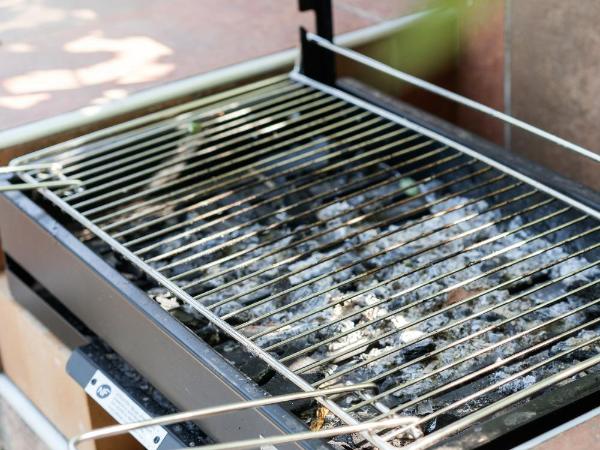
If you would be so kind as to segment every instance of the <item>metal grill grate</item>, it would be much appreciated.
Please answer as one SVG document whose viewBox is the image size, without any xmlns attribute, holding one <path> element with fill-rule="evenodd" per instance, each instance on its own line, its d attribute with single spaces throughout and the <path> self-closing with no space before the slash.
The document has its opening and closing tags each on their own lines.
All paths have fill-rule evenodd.
<svg viewBox="0 0 600 450">
<path fill-rule="evenodd" d="M 280 77 L 179 108 L 178 115 L 142 128 L 106 138 L 71 151 L 50 150 L 28 157 L 25 162 L 59 162 L 63 176 L 83 180 L 76 189 L 44 190 L 45 195 L 170 290 L 184 304 L 206 316 L 305 390 L 341 383 L 371 381 L 379 385 L 379 392 L 338 396 L 325 402 L 342 420 L 351 424 L 399 414 L 416 415 L 426 436 L 412 443 L 394 429 L 370 440 L 381 446 L 383 441 L 424 447 L 498 410 L 599 363 L 598 220 L 463 151 L 318 89 Z M 34 171 L 24 178 L 40 181 Z"/>
</svg>

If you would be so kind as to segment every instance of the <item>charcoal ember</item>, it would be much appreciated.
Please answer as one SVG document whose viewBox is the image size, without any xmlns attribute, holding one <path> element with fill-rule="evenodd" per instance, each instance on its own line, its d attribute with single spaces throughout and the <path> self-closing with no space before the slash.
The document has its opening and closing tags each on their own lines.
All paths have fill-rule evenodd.
<svg viewBox="0 0 600 450">
<path fill-rule="evenodd" d="M 600 298 L 600 284 L 597 283 L 581 290 L 576 295 L 587 301 L 592 301 L 596 299 Z M 572 290 L 582 288 L 587 284 L 589 284 L 589 280 L 576 279 L 571 281 L 567 283 L 567 289 Z M 600 314 L 600 306 L 595 305 L 589 309 L 591 315 Z M 594 311 L 593 313 L 590 311 Z"/>
<path fill-rule="evenodd" d="M 317 212 L 317 216 L 320 220 L 325 221 L 329 221 L 337 219 L 341 216 L 344 216 L 356 210 L 350 204 L 345 201 L 340 202 L 334 203 L 324 208 L 322 208 Z"/>
<path fill-rule="evenodd" d="M 435 342 L 431 339 L 428 338 L 416 343 L 412 345 L 408 348 L 403 351 L 403 356 L 406 361 L 410 361 L 420 357 L 435 350 L 436 346 Z"/>
<path fill-rule="evenodd" d="M 336 450 L 352 450 L 356 448 L 352 443 L 342 441 L 343 437 L 338 439 L 341 439 L 339 440 L 334 440 L 329 442 L 329 445 L 333 447 Z"/>
<path fill-rule="evenodd" d="M 330 260 L 321 262 L 324 258 L 325 255 L 318 252 L 314 252 L 309 256 L 297 262 L 291 263 L 288 267 L 290 273 L 289 280 L 290 285 L 295 285 L 330 272 L 334 266 L 334 261 Z"/>
<path fill-rule="evenodd" d="M 390 207 L 374 213 L 369 219 L 376 222 L 381 221 L 393 221 L 392 223 L 401 225 L 408 220 L 417 218 L 429 212 L 423 208 L 426 202 L 422 197 L 412 199 L 404 194 L 399 195 L 394 197 L 387 202 Z"/>
</svg>

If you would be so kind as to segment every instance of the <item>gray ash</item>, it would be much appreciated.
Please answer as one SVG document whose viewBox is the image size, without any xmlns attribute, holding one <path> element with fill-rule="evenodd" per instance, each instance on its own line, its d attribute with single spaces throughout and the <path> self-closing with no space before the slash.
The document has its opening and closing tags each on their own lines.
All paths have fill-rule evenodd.
<svg viewBox="0 0 600 450">
<path fill-rule="evenodd" d="M 597 224 L 590 219 L 534 240 L 529 238 L 576 217 L 574 210 L 543 219 L 564 206 L 554 202 L 535 207 L 547 198 L 524 187 L 507 188 L 515 180 L 503 179 L 477 188 L 478 184 L 499 174 L 482 174 L 444 188 L 450 182 L 484 167 L 477 163 L 456 173 L 418 183 L 418 190 L 397 193 L 400 183 L 410 186 L 399 172 L 391 172 L 399 181 L 352 195 L 344 187 L 362 188 L 359 181 L 369 173 L 341 176 L 256 208 L 244 198 L 268 198 L 264 193 L 286 179 L 240 191 L 210 206 L 217 209 L 237 202 L 233 210 L 246 211 L 218 223 L 218 216 L 198 220 L 205 210 L 187 213 L 179 218 L 188 225 L 166 235 L 174 237 L 145 254 L 148 258 L 186 248 L 172 257 L 152 263 L 157 268 L 187 258 L 191 259 L 164 272 L 170 277 L 191 271 L 189 275 L 176 281 L 180 286 L 195 285 L 187 291 L 207 306 L 223 303 L 212 310 L 235 326 L 252 321 L 240 331 L 249 336 L 265 333 L 254 341 L 263 348 L 273 346 L 272 355 L 281 358 L 312 347 L 287 364 L 297 367 L 326 359 L 330 361 L 304 374 L 312 382 L 359 365 L 336 381 L 356 383 L 374 377 L 382 392 L 437 370 L 501 340 L 537 326 L 599 297 L 590 287 L 429 357 L 431 353 L 599 278 L 595 267 L 541 288 L 547 282 L 566 275 L 597 259 L 598 251 L 566 259 L 594 236 L 542 251 L 553 244 Z M 598 317 L 598 308 L 588 308 L 418 382 L 392 392 L 379 401 L 391 409 L 470 373 Z M 477 390 L 598 335 L 598 327 L 588 327 L 548 347 L 477 377 L 463 386 L 401 409 L 400 414 L 426 416 Z M 501 398 L 507 396 L 598 352 L 597 342 L 502 386 L 497 390 L 430 421 L 422 431 L 426 434 Z M 149 293 L 239 366 L 245 358 L 235 356 L 240 349 L 223 337 L 189 306 L 173 299 L 165 291 L 155 290 Z M 437 334 L 438 329 L 515 296 L 520 298 Z M 275 375 L 266 368 L 250 375 L 263 385 Z M 361 421 L 380 413 L 371 406 L 354 412 Z M 298 208 L 292 206 L 324 191 L 333 193 Z M 362 400 L 356 394 L 337 401 L 346 408 Z M 404 369 L 378 379 L 378 375 L 405 363 Z M 315 329 L 319 329 L 282 346 L 278 343 Z M 506 191 L 472 202 L 505 186 Z M 444 308 L 448 311 L 423 320 L 429 314 Z M 540 250 L 539 255 L 508 265 Z M 540 266 L 565 259 L 538 272 Z M 358 328 L 385 315 L 383 320 Z M 333 418 L 326 426 L 338 424 Z"/>
</svg>

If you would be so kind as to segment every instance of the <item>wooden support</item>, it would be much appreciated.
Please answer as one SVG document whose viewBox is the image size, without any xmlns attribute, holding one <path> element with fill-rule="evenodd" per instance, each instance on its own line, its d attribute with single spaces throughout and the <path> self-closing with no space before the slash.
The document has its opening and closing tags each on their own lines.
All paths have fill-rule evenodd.
<svg viewBox="0 0 600 450">
<path fill-rule="evenodd" d="M 0 356 L 3 371 L 56 427 L 67 438 L 95 428 L 112 424 L 114 420 L 86 394 L 82 388 L 66 373 L 65 367 L 71 352 L 47 328 L 12 298 L 9 292 L 5 276 L 0 272 Z M 124 436 L 81 445 L 80 449 L 91 450 L 130 450 L 142 448 L 131 436 Z"/>
</svg>

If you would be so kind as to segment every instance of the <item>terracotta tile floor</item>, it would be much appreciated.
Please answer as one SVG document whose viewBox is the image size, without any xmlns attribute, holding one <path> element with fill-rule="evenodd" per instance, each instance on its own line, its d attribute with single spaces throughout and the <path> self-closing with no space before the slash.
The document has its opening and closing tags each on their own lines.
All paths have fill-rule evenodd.
<svg viewBox="0 0 600 450">
<path fill-rule="evenodd" d="M 67 0 L 0 0 L 0 129 L 5 129 L 89 105 L 105 103 L 151 86 L 200 73 L 296 46 L 299 25 L 312 26 L 312 14 L 297 12 L 297 0 L 172 0 L 168 2 L 153 0 L 128 0 L 117 2 L 94 0 L 75 2 Z M 336 34 L 347 32 L 407 13 L 416 7 L 416 0 L 334 0 Z"/>
</svg>

